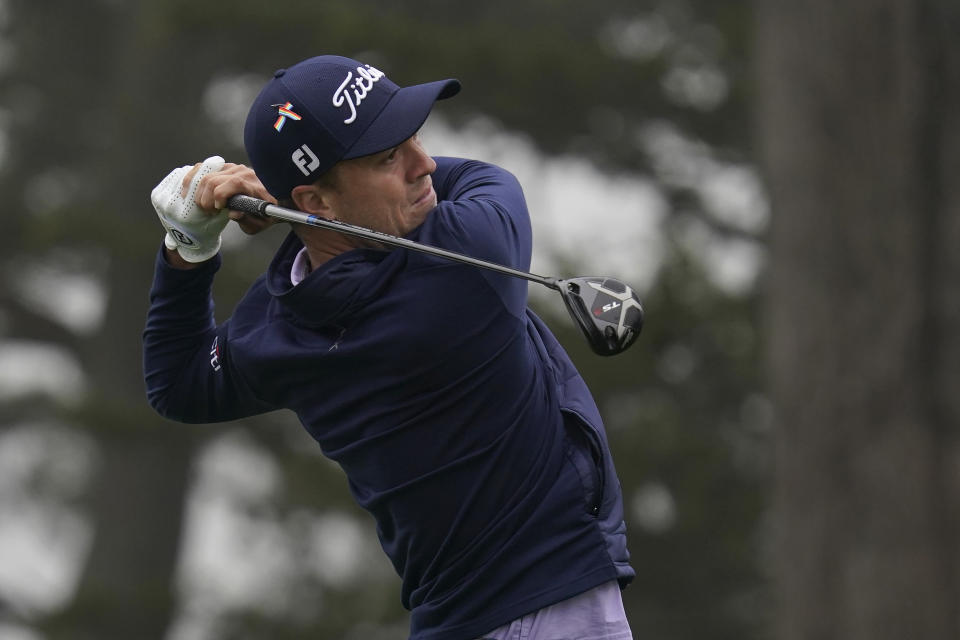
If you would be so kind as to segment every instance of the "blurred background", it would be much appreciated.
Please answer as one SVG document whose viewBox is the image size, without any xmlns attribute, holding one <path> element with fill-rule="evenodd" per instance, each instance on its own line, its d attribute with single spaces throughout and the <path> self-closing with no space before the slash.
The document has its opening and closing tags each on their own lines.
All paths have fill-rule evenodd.
<svg viewBox="0 0 960 640">
<path fill-rule="evenodd" d="M 623 597 L 638 640 L 960 639 L 960 113 L 960 5 L 953 0 L 744 1 L 674 0 L 489 0 L 477 3 L 395 0 L 253 2 L 194 0 L 0 0 L 0 193 L 4 199 L 0 287 L 0 640 L 403 638 L 407 627 L 397 579 L 376 542 L 372 519 L 352 505 L 344 478 L 286 412 L 221 425 L 185 426 L 160 419 L 145 403 L 139 343 L 154 260 L 163 235 L 147 194 L 170 169 L 216 154 L 245 163 L 240 131 L 251 98 L 274 70 L 318 53 L 340 53 L 371 63 L 402 85 L 457 76 L 465 90 L 437 107 L 422 135 L 432 153 L 475 157 L 504 165 L 524 183 L 535 225 L 534 272 L 555 275 L 612 275 L 635 285 L 645 301 L 649 324 L 631 351 L 608 360 L 591 354 L 550 292 L 531 291 L 532 304 L 548 320 L 590 384 L 605 418 L 624 491 L 635 580 Z M 283 225 L 249 239 L 230 225 L 216 287 L 218 319 L 224 319 L 284 236 Z"/>
</svg>

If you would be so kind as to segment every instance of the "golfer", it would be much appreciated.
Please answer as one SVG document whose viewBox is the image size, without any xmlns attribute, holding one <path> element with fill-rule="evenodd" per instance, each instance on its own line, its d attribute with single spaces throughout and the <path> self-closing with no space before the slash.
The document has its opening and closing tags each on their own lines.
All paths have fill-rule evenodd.
<svg viewBox="0 0 960 640">
<path fill-rule="evenodd" d="M 354 499 L 375 518 L 379 542 L 402 580 L 401 602 L 410 612 L 410 639 L 427 640 L 498 638 L 625 640 L 631 637 L 619 592 L 635 575 L 629 563 L 620 486 L 598 410 L 583 380 L 548 328 L 527 307 L 527 281 L 311 226 L 294 225 L 268 266 L 222 325 L 214 323 L 211 287 L 220 262 L 220 232 L 231 216 L 252 233 L 270 223 L 225 209 L 228 197 L 243 193 L 316 214 L 528 271 L 533 240 L 522 188 L 508 171 L 477 161 L 430 156 L 416 135 L 436 101 L 456 95 L 460 82 L 447 80 L 400 88 L 376 67 L 338 56 L 319 56 L 277 72 L 251 104 L 243 137 L 251 168 L 216 158 L 174 170 L 153 190 L 152 201 L 168 234 L 157 257 L 144 338 L 145 377 L 149 402 L 162 416 L 188 423 L 225 421 L 279 409 L 291 409 L 328 457 L 344 469 Z"/>
</svg>

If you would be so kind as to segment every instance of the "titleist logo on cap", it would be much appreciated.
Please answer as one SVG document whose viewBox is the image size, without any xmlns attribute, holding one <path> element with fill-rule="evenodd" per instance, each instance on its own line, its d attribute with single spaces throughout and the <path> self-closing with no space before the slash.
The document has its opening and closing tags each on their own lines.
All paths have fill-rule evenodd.
<svg viewBox="0 0 960 640">
<path fill-rule="evenodd" d="M 348 125 L 354 122 L 357 116 L 357 109 L 377 81 L 386 75 L 369 64 L 357 67 L 357 76 L 349 70 L 345 79 L 334 93 L 332 99 L 332 104 L 336 107 L 340 107 L 346 104 L 349 109 L 349 115 L 343 122 Z"/>
</svg>

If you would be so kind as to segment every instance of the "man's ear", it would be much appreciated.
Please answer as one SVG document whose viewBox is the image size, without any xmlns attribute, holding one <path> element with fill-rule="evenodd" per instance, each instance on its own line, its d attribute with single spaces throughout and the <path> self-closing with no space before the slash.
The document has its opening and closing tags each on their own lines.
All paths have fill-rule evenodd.
<svg viewBox="0 0 960 640">
<path fill-rule="evenodd" d="M 294 188 L 291 193 L 291 198 L 295 204 L 297 209 L 307 213 L 322 215 L 323 217 L 332 218 L 332 204 L 330 190 L 324 188 L 315 184 L 309 184 L 307 185 L 299 185 Z"/>
</svg>

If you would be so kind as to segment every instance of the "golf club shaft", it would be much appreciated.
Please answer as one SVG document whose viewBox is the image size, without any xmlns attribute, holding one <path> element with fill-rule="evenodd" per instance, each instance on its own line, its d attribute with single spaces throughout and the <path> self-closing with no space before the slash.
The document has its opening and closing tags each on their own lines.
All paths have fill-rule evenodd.
<svg viewBox="0 0 960 640">
<path fill-rule="evenodd" d="M 458 253 L 420 243 L 373 230 L 279 206 L 254 197 L 243 195 L 235 195 L 228 200 L 227 205 L 229 209 L 259 216 L 267 216 L 291 222 L 300 223 L 336 231 L 393 246 L 400 247 L 476 266 L 507 275 L 524 279 L 541 284 L 555 290 L 560 290 L 556 279 L 526 272 Z"/>
</svg>

